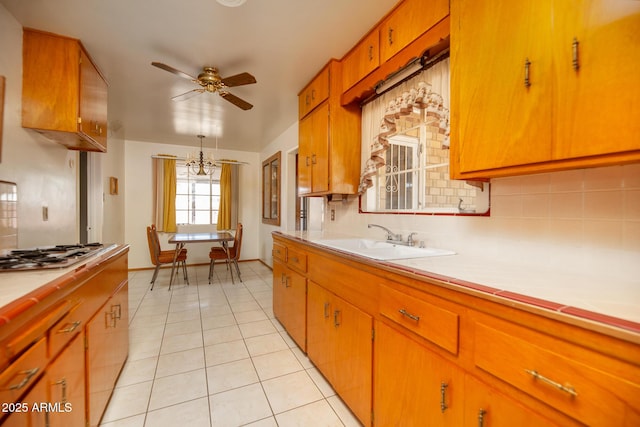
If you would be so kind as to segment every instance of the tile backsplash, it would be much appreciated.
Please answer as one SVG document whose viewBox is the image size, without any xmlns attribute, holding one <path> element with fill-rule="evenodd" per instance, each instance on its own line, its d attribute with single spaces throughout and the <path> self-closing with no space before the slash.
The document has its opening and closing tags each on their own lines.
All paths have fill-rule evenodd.
<svg viewBox="0 0 640 427">
<path fill-rule="evenodd" d="M 491 213 L 489 217 L 469 217 L 414 215 L 358 214 L 357 197 L 346 203 L 331 204 L 326 208 L 335 210 L 335 221 L 327 220 L 328 214 L 324 215 L 323 230 L 374 237 L 376 233 L 366 229 L 367 222 L 381 224 L 405 236 L 411 232 L 419 232 L 415 239 L 424 241 L 430 246 L 452 249 L 459 253 L 471 253 L 486 258 L 526 265 L 544 264 L 550 267 L 582 272 L 590 276 L 631 279 L 640 277 L 640 163 L 628 165 L 576 170 L 492 179 L 491 184 Z"/>
<path fill-rule="evenodd" d="M 0 181 L 0 252 L 9 249 L 16 249 L 18 239 L 17 235 L 18 231 L 17 224 L 17 184 L 4 181 Z"/>
</svg>

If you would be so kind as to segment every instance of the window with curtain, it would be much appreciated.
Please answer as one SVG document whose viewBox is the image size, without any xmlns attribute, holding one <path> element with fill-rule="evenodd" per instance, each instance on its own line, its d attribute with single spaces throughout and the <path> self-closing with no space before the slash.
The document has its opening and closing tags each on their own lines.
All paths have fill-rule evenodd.
<svg viewBox="0 0 640 427">
<path fill-rule="evenodd" d="M 184 159 L 168 158 L 173 156 L 163 154 L 153 158 L 154 189 L 154 203 L 153 222 L 158 226 L 158 231 L 169 232 L 175 232 L 178 225 L 216 225 L 217 230 L 227 230 L 234 229 L 238 222 L 239 188 L 239 164 L 223 163 L 221 167 L 216 167 L 212 175 L 198 176 L 185 166 Z"/>
<path fill-rule="evenodd" d="M 220 168 L 216 168 L 213 174 L 204 176 L 198 176 L 192 173 L 187 167 L 182 164 L 176 164 L 176 202 L 175 207 L 177 224 L 196 224 L 215 225 L 218 221 L 221 189 L 220 188 Z"/>
</svg>

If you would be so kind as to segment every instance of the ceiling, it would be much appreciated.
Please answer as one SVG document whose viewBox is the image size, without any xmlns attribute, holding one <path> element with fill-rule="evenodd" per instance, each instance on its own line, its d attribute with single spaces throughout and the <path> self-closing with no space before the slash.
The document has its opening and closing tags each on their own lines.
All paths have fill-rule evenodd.
<svg viewBox="0 0 640 427">
<path fill-rule="evenodd" d="M 233 8 L 223 6 L 212 0 L 0 0 L 7 10 L 24 26 L 80 39 L 109 83 L 109 125 L 111 133 L 128 140 L 198 146 L 197 134 L 218 138 L 218 148 L 258 152 L 297 120 L 297 94 L 331 57 L 340 58 L 396 4 L 396 0 L 248 0 L 244 5 Z M 195 77 L 205 66 L 216 66 L 222 78 L 245 72 L 251 73 L 257 80 L 256 84 L 231 88 L 230 92 L 254 105 L 253 110 L 243 111 L 216 94 L 204 93 L 183 101 L 171 101 L 172 97 L 199 87 L 190 81 L 150 65 L 152 61 L 162 62 Z"/>
</svg>

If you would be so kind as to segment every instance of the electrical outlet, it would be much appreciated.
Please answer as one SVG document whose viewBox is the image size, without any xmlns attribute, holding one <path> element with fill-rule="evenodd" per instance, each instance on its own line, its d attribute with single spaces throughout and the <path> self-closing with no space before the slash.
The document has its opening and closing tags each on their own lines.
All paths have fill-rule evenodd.
<svg viewBox="0 0 640 427">
<path fill-rule="evenodd" d="M 43 221 L 48 221 L 48 206 L 43 206 L 42 209 L 42 217 Z"/>
<path fill-rule="evenodd" d="M 335 221 L 335 209 L 331 209 L 330 213 L 330 217 L 331 221 Z"/>
</svg>

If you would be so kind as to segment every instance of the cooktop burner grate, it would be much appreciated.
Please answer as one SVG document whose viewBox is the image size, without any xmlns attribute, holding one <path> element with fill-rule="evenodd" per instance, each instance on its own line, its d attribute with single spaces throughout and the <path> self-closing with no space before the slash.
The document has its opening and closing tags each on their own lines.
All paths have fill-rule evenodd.
<svg viewBox="0 0 640 427">
<path fill-rule="evenodd" d="M 101 243 L 91 243 L 89 244 L 59 245 L 39 248 L 21 249 L 13 250 L 4 256 L 0 257 L 0 271 L 18 271 L 68 267 L 92 255 L 103 246 Z"/>
</svg>

